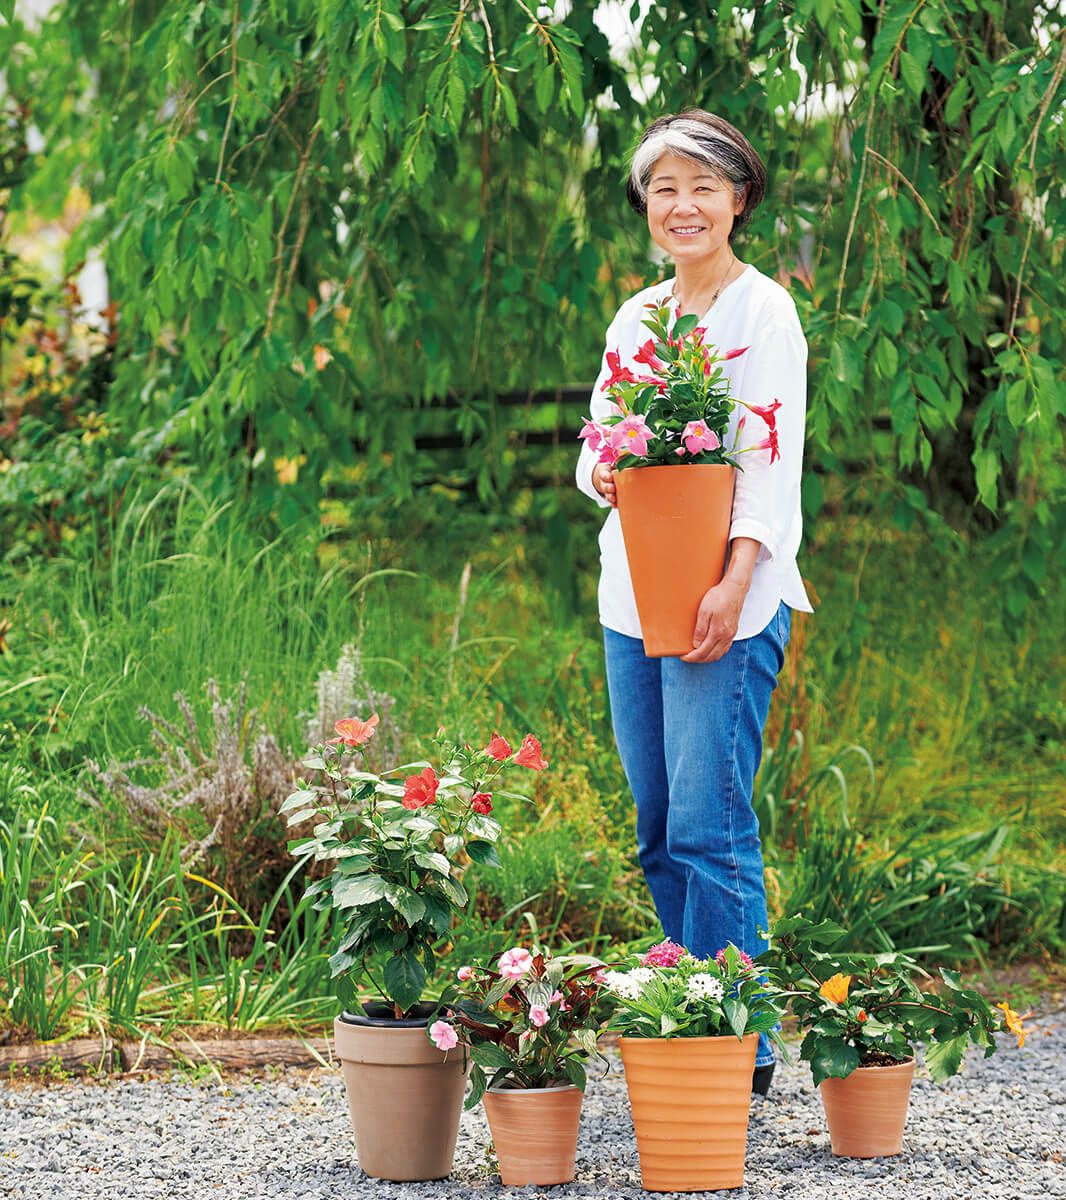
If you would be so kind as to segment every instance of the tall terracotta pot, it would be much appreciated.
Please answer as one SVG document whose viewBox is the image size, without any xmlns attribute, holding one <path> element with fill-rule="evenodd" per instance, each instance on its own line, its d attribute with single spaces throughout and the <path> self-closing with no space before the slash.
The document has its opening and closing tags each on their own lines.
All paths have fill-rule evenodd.
<svg viewBox="0 0 1066 1200">
<path fill-rule="evenodd" d="M 583 1094 L 573 1085 L 536 1089 L 489 1089 L 482 1098 L 499 1164 L 501 1180 L 505 1186 L 549 1186 L 574 1180 L 576 1151 Z"/>
<path fill-rule="evenodd" d="M 420 1181 L 442 1179 L 451 1172 L 469 1063 L 461 1048 L 444 1054 L 426 1039 L 427 1017 L 402 1021 L 345 1013 L 334 1022 L 335 1048 L 341 1064 L 355 1136 L 359 1166 L 371 1177 L 395 1181 Z"/>
<path fill-rule="evenodd" d="M 650 657 L 678 656 L 690 652 L 699 605 L 706 591 L 721 580 L 725 564 L 731 520 L 735 469 L 728 465 L 693 465 L 634 467 L 616 473 L 619 514 L 646 654 Z"/>
<path fill-rule="evenodd" d="M 636 1134 L 643 1188 L 648 1191 L 679 1192 L 729 1189 L 743 1187 L 750 1096 L 758 1036 L 750 1033 L 741 1040 L 731 1036 L 665 1039 L 620 1038 L 620 1045 Z"/>
<path fill-rule="evenodd" d="M 890 1066 L 859 1067 L 845 1078 L 829 1078 L 819 1085 L 828 1124 L 833 1155 L 862 1158 L 896 1155 L 900 1153 L 914 1070 L 913 1060 Z"/>
</svg>

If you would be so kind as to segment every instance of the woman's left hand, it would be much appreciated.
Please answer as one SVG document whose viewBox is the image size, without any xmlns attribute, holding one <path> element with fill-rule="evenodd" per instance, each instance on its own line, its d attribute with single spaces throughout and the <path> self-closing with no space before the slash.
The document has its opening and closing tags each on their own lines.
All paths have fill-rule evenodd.
<svg viewBox="0 0 1066 1200">
<path fill-rule="evenodd" d="M 736 634 L 747 590 L 743 585 L 725 577 L 720 583 L 710 588 L 705 594 L 700 605 L 693 637 L 693 650 L 682 657 L 682 661 L 692 663 L 710 663 L 718 660 L 728 651 Z"/>
</svg>

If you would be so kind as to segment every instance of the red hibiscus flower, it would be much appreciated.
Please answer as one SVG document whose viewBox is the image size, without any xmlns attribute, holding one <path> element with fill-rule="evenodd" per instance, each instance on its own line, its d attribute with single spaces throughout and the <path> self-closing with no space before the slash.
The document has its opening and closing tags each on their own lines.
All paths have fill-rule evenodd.
<svg viewBox="0 0 1066 1200">
<path fill-rule="evenodd" d="M 486 815 L 492 811 L 491 794 L 483 793 L 475 793 L 471 800 L 471 806 L 474 811 L 481 814 Z"/>
<path fill-rule="evenodd" d="M 495 731 L 484 751 L 497 761 L 502 761 L 510 757 L 512 750 L 508 742 L 497 733 Z"/>
<path fill-rule="evenodd" d="M 427 767 L 417 776 L 408 777 L 405 781 L 402 806 L 409 810 L 416 810 L 431 804 L 435 801 L 439 782 L 438 778 L 432 767 Z"/>
<path fill-rule="evenodd" d="M 347 746 L 352 747 L 360 746 L 368 742 L 375 732 L 379 719 L 378 714 L 374 713 L 367 721 L 362 721 L 356 718 L 347 718 L 339 720 L 335 723 L 335 730 L 339 736 L 334 738 L 327 739 L 327 744 L 335 744 L 342 743 Z"/>
<path fill-rule="evenodd" d="M 526 735 L 515 758 L 515 763 L 536 771 L 545 770 L 548 766 L 548 762 L 543 758 L 541 744 L 533 735 Z"/>
</svg>

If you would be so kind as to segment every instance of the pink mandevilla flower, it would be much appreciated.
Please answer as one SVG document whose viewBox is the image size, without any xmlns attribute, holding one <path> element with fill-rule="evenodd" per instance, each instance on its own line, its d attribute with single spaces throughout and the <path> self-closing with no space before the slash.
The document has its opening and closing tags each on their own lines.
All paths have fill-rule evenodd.
<svg viewBox="0 0 1066 1200">
<path fill-rule="evenodd" d="M 646 457 L 648 449 L 648 439 L 654 437 L 654 432 L 648 425 L 643 415 L 629 415 L 611 429 L 611 444 L 622 453 L 626 453 L 639 457 Z"/>
<path fill-rule="evenodd" d="M 600 449 L 598 459 L 599 463 L 614 466 L 622 455 L 623 451 L 615 447 L 612 442 L 605 442 Z"/>
<path fill-rule="evenodd" d="M 531 1005 L 529 1011 L 529 1019 L 531 1024 L 537 1028 L 541 1028 L 549 1022 L 549 1015 L 546 1007 L 542 1005 Z"/>
<path fill-rule="evenodd" d="M 634 383 L 639 381 L 630 369 L 620 365 L 620 351 L 607 351 L 606 360 L 611 373 L 609 377 L 601 387 L 601 391 L 605 391 L 616 384 L 622 382 Z"/>
<path fill-rule="evenodd" d="M 581 431 L 578 436 L 579 440 L 585 440 L 589 448 L 592 452 L 596 452 L 602 444 L 604 439 L 604 430 L 594 422 L 584 417 L 584 423 Z"/>
<path fill-rule="evenodd" d="M 458 1043 L 458 1036 L 453 1026 L 444 1020 L 437 1020 L 430 1028 L 429 1032 L 432 1040 L 439 1050 L 447 1051 L 455 1047 Z"/>
<path fill-rule="evenodd" d="M 646 967 L 674 967 L 686 952 L 684 947 L 667 940 L 650 948 L 641 959 L 641 964 Z"/>
<path fill-rule="evenodd" d="M 690 421 L 682 432 L 682 436 L 687 452 L 694 455 L 706 450 L 713 450 L 721 444 L 718 437 L 713 431 L 709 430 L 703 421 Z"/>
<path fill-rule="evenodd" d="M 498 970 L 501 975 L 510 979 L 519 979 L 530 971 L 532 967 L 533 957 L 529 951 L 521 947 L 515 947 L 501 955 L 498 964 Z"/>
</svg>

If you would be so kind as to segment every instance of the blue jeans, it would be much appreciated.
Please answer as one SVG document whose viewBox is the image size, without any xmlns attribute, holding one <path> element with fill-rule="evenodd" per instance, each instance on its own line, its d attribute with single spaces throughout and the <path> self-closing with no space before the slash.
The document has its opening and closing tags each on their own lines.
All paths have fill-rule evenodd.
<svg viewBox="0 0 1066 1200">
<path fill-rule="evenodd" d="M 620 758 L 636 803 L 638 856 L 666 936 L 704 959 L 730 942 L 754 956 L 764 950 L 767 912 L 758 822 L 751 803 L 754 778 L 762 754 L 762 734 L 790 631 L 791 611 L 783 602 L 765 630 L 753 637 L 735 642 L 718 662 L 691 665 L 676 658 L 651 659 L 644 654 L 642 641 L 605 628 L 606 669 L 613 725 Z M 761 1035 L 756 1060 L 758 1067 L 774 1062 L 774 1054 L 767 1036 Z"/>
</svg>

